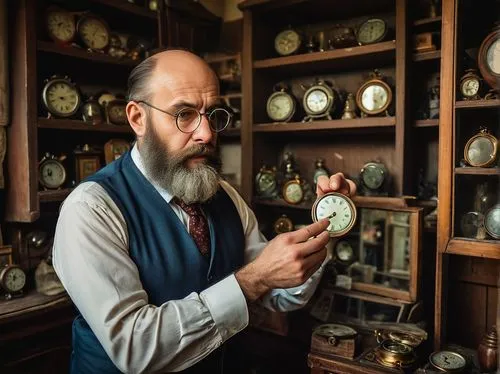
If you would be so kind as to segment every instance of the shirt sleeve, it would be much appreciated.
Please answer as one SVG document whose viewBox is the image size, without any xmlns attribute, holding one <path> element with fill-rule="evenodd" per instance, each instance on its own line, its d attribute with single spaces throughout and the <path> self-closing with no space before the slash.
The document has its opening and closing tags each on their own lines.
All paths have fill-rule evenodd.
<svg viewBox="0 0 500 374">
<path fill-rule="evenodd" d="M 54 268 L 73 302 L 89 325 L 113 362 L 121 371 L 134 373 L 183 370 L 201 360 L 232 336 L 246 327 L 248 323 L 248 312 L 245 298 L 234 276 L 230 275 L 199 294 L 193 293 L 180 300 L 169 301 L 159 306 L 149 305 L 147 294 L 141 284 L 137 267 L 128 254 L 128 238 L 125 220 L 118 208 L 99 184 L 87 182 L 78 186 L 65 201 L 61 209 L 54 240 L 53 255 Z"/>
</svg>

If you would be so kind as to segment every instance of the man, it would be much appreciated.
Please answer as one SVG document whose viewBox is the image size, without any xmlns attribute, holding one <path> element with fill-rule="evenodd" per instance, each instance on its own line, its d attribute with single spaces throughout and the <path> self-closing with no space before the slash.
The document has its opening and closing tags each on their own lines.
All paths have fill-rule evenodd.
<svg viewBox="0 0 500 374">
<path fill-rule="evenodd" d="M 129 102 L 126 108 L 128 119 L 138 139 L 132 150 L 78 186 L 63 203 L 56 229 L 53 254 L 54 267 L 80 314 L 73 324 L 72 373 L 90 374 L 163 372 L 178 371 L 212 373 L 221 373 L 223 343 L 248 325 L 247 303 L 260 302 L 272 310 L 292 310 L 303 306 L 312 295 L 319 280 L 326 253 L 328 220 L 318 222 L 298 231 L 281 235 L 268 243 L 259 232 L 255 216 L 235 190 L 219 178 L 217 156 L 215 150 L 217 132 L 225 128 L 230 120 L 227 112 L 219 106 L 218 78 L 202 59 L 186 51 L 168 50 L 150 57 L 134 69 L 129 78 Z M 325 177 L 317 182 L 319 195 L 331 190 L 355 193 L 355 185 L 339 173 L 329 179 Z M 194 209 L 192 203 L 202 203 L 203 211 Z"/>
</svg>

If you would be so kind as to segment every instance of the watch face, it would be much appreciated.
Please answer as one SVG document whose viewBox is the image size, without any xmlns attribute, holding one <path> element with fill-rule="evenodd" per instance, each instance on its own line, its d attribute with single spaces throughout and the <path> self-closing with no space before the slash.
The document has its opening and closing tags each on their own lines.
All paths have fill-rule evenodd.
<svg viewBox="0 0 500 374">
<path fill-rule="evenodd" d="M 309 112 L 313 114 L 320 114 L 325 112 L 329 110 L 329 105 L 331 100 L 325 91 L 320 89 L 316 89 L 309 91 L 306 95 L 304 99 L 304 103 Z"/>
<path fill-rule="evenodd" d="M 353 337 L 357 335 L 357 331 L 350 327 L 345 325 L 335 324 L 326 324 L 320 326 L 314 330 L 315 334 L 326 336 L 332 336 L 336 337 L 341 338 Z"/>
<path fill-rule="evenodd" d="M 284 122 L 288 121 L 292 116 L 295 110 L 294 102 L 291 96 L 286 93 L 280 92 L 276 92 L 269 97 L 267 105 L 267 113 L 270 118 L 275 121 Z"/>
<path fill-rule="evenodd" d="M 42 95 L 43 101 L 48 111 L 55 116 L 64 117 L 69 117 L 76 113 L 80 105 L 81 99 L 80 95 L 75 86 L 70 83 L 65 79 L 53 79 L 45 85 Z"/>
<path fill-rule="evenodd" d="M 22 290 L 25 285 L 26 281 L 26 276 L 23 270 L 17 266 L 11 266 L 7 268 L 2 272 L 2 287 L 8 292 L 18 292 Z"/>
<path fill-rule="evenodd" d="M 486 230 L 489 235 L 496 239 L 500 239 L 500 205 L 496 205 L 487 212 L 485 216 L 484 225 Z"/>
<path fill-rule="evenodd" d="M 75 35 L 76 31 L 76 26 L 74 18 L 72 14 L 68 12 L 60 10 L 52 10 L 48 12 L 46 21 L 47 25 L 48 32 L 52 39 L 59 42 L 67 43 L 72 41 Z"/>
<path fill-rule="evenodd" d="M 362 24 L 359 28 L 357 35 L 357 39 L 360 44 L 368 44 L 375 43 L 382 40 L 385 35 L 387 31 L 387 27 L 386 22 L 381 19 L 370 19 Z"/>
<path fill-rule="evenodd" d="M 107 47 L 109 43 L 109 32 L 107 27 L 105 23 L 101 20 L 95 17 L 89 17 L 82 18 L 78 25 L 78 30 L 79 34 L 83 41 L 86 46 L 92 49 L 99 50 L 103 49 Z"/>
<path fill-rule="evenodd" d="M 461 232 L 464 237 L 471 238 L 476 238 L 479 230 L 483 224 L 484 217 L 481 213 L 475 212 L 466 212 L 462 217 L 460 223 Z"/>
<path fill-rule="evenodd" d="M 471 166 L 482 166 L 490 163 L 495 156 L 495 145 L 489 137 L 485 136 L 478 136 L 470 142 L 466 148 L 467 161 L 469 162 Z"/>
<path fill-rule="evenodd" d="M 274 191 L 277 185 L 276 179 L 273 173 L 267 172 L 262 172 L 260 176 L 258 176 L 257 185 L 257 190 L 259 194 L 265 194 L 270 193 Z"/>
<path fill-rule="evenodd" d="M 463 368 L 466 366 L 466 362 L 465 358 L 461 355 L 455 352 L 451 351 L 439 351 L 431 354 L 429 358 L 431 364 L 441 370 L 447 371 L 458 370 Z"/>
<path fill-rule="evenodd" d="M 364 109 L 369 112 L 378 112 L 383 111 L 388 104 L 389 96 L 387 89 L 383 86 L 379 84 L 375 83 L 367 86 L 363 91 L 361 97 L 361 104 Z"/>
<path fill-rule="evenodd" d="M 487 51 L 486 61 L 487 63 L 488 68 L 495 74 L 500 75 L 500 39 L 497 38 L 490 46 Z"/>
<path fill-rule="evenodd" d="M 478 94 L 480 84 L 477 78 L 468 78 L 462 83 L 461 90 L 462 94 L 467 97 L 472 97 Z"/>
<path fill-rule="evenodd" d="M 354 256 L 354 251 L 351 245 L 348 241 L 342 240 L 343 241 L 339 241 L 335 247 L 335 251 L 337 259 L 345 263 L 352 261 L 352 260 Z"/>
<path fill-rule="evenodd" d="M 66 174 L 65 170 L 63 166 L 59 161 L 55 160 L 47 160 L 42 162 L 40 166 L 40 180 L 41 184 L 48 188 L 59 188 L 64 182 L 66 178 Z"/>
<path fill-rule="evenodd" d="M 287 202 L 292 204 L 296 204 L 300 203 L 303 199 L 304 195 L 304 192 L 302 187 L 298 181 L 290 181 L 285 184 L 283 194 L 284 197 Z"/>
<path fill-rule="evenodd" d="M 301 39 L 299 34 L 292 30 L 284 30 L 277 35 L 275 39 L 275 48 L 277 52 L 281 55 L 286 56 L 295 53 L 299 48 L 301 43 Z"/>
<path fill-rule="evenodd" d="M 368 188 L 372 190 L 376 190 L 380 188 L 384 182 L 385 176 L 384 169 L 379 166 L 375 164 L 368 164 L 363 168 L 362 173 L 362 180 L 364 185 Z"/>
<path fill-rule="evenodd" d="M 314 222 L 316 222 L 324 218 L 329 218 L 330 224 L 327 229 L 331 236 L 340 236 L 346 234 L 353 226 L 356 220 L 356 209 L 352 200 L 346 196 L 336 192 L 330 192 L 317 199 L 312 208 L 312 218 Z"/>
</svg>

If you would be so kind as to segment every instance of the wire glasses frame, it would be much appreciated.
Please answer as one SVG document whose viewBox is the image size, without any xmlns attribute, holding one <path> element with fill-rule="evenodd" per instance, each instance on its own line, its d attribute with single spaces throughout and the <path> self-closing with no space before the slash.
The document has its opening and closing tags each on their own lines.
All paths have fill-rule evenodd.
<svg viewBox="0 0 500 374">
<path fill-rule="evenodd" d="M 176 125 L 179 131 L 189 134 L 195 132 L 201 124 L 202 116 L 206 116 L 212 131 L 217 133 L 223 131 L 231 122 L 233 114 L 225 108 L 219 107 L 214 108 L 204 113 L 199 112 L 197 109 L 189 107 L 182 108 L 174 114 L 159 108 L 143 100 L 140 100 L 136 103 L 141 103 L 161 112 L 169 115 L 175 118 Z"/>
</svg>

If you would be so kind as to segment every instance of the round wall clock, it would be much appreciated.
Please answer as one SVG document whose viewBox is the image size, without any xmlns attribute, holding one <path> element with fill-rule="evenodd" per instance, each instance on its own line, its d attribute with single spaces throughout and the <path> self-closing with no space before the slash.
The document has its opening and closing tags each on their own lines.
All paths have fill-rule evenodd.
<svg viewBox="0 0 500 374">
<path fill-rule="evenodd" d="M 330 192 L 318 198 L 313 205 L 312 210 L 312 220 L 316 222 L 324 218 L 328 218 L 330 220 L 330 224 L 327 229 L 331 237 L 337 237 L 347 234 L 355 224 L 357 215 L 356 208 L 352 200 L 348 197 L 342 194 L 335 192 Z"/>
<path fill-rule="evenodd" d="M 481 74 L 486 82 L 493 88 L 500 89 L 500 26 L 497 25 L 494 29 L 483 41 L 479 49 L 478 56 L 478 64 Z"/>
<path fill-rule="evenodd" d="M 356 102 L 361 111 L 363 116 L 370 115 L 378 115 L 387 111 L 392 102 L 393 96 L 391 87 L 384 81 L 380 72 L 376 70 L 371 74 L 371 78 L 364 83 L 358 90 L 356 96 Z"/>
<path fill-rule="evenodd" d="M 267 101 L 266 109 L 268 115 L 273 121 L 280 122 L 288 122 L 293 116 L 295 112 L 296 108 L 296 101 L 294 97 L 288 92 L 286 87 L 281 86 L 278 91 L 278 87 L 275 88 L 275 92 L 270 95 Z"/>
<path fill-rule="evenodd" d="M 81 96 L 77 87 L 70 79 L 69 77 L 62 77 L 54 76 L 45 81 L 45 85 L 42 92 L 42 100 L 45 107 L 49 113 L 57 117 L 69 117 L 75 114 L 79 109 L 81 102 Z"/>
<path fill-rule="evenodd" d="M 487 128 L 481 128 L 479 132 L 468 140 L 464 148 L 464 157 L 466 161 L 470 166 L 479 167 L 486 167 L 490 166 L 495 162 L 497 155 L 497 147 L 498 141 L 496 137 L 491 134 Z"/>
<path fill-rule="evenodd" d="M 97 16 L 89 14 L 86 14 L 80 18 L 77 24 L 77 31 L 81 39 L 85 46 L 93 50 L 101 51 L 108 47 L 110 40 L 110 30 L 108 26 L 105 21 L 101 18 Z"/>
<path fill-rule="evenodd" d="M 47 31 L 49 36 L 53 41 L 57 43 L 66 45 L 71 43 L 74 39 L 76 35 L 76 22 L 73 14 L 65 10 L 55 7 L 48 7 L 46 14 L 46 19 L 45 19 Z"/>
<path fill-rule="evenodd" d="M 287 29 L 282 31 L 275 36 L 274 46 L 277 53 L 282 56 L 287 56 L 296 53 L 299 49 L 301 45 L 302 41 L 301 35 L 296 31 L 291 29 Z"/>
</svg>

